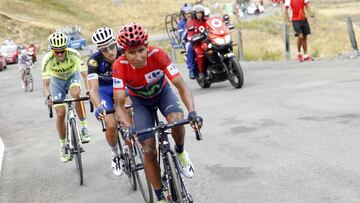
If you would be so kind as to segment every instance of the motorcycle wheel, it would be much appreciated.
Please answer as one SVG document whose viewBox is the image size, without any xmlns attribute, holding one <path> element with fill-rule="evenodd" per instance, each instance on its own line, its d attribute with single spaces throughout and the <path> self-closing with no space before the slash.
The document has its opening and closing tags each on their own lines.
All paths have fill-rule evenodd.
<svg viewBox="0 0 360 203">
<path fill-rule="evenodd" d="M 201 81 L 198 77 L 198 75 L 196 75 L 196 80 L 200 87 L 203 88 L 209 88 L 211 84 L 212 83 L 202 80 Z"/>
<path fill-rule="evenodd" d="M 242 70 L 242 69 L 239 62 L 236 57 L 233 57 L 229 59 L 229 63 L 228 66 L 230 74 L 229 80 L 231 84 L 234 88 L 240 88 L 243 86 L 244 80 L 244 76 Z"/>
</svg>

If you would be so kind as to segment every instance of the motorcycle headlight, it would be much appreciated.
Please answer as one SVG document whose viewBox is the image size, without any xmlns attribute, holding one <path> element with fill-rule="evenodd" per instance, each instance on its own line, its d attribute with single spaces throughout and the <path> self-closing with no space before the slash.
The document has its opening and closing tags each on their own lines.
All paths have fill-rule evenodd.
<svg viewBox="0 0 360 203">
<path fill-rule="evenodd" d="M 225 44 L 225 40 L 222 38 L 215 38 L 214 40 L 217 45 L 224 45 Z"/>
<path fill-rule="evenodd" d="M 230 43 L 231 41 L 231 35 L 229 34 L 225 36 L 225 40 L 226 44 Z"/>
</svg>

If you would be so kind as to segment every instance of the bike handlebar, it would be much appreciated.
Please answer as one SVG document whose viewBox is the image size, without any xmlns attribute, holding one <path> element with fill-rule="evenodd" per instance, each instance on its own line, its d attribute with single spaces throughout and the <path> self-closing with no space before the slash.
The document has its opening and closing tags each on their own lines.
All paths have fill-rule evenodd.
<svg viewBox="0 0 360 203">
<path fill-rule="evenodd" d="M 139 136 L 140 135 L 148 133 L 152 133 L 158 131 L 164 131 L 171 128 L 177 127 L 177 126 L 189 124 L 189 120 L 187 119 L 181 119 L 183 120 L 176 121 L 172 123 L 162 124 L 159 125 L 151 128 L 147 128 L 136 131 L 136 133 L 135 134 Z M 200 130 L 198 129 L 195 130 L 196 137 L 197 141 L 202 140 L 202 136 Z"/>
<path fill-rule="evenodd" d="M 53 101 L 53 105 L 56 104 L 70 103 L 74 102 L 81 101 L 89 100 L 89 97 L 87 96 L 85 97 L 81 97 L 78 99 L 68 99 L 64 100 L 60 101 L 62 100 L 57 100 Z M 49 112 L 49 117 L 52 118 L 53 118 L 53 113 L 52 106 L 48 106 Z"/>
<path fill-rule="evenodd" d="M 53 101 L 53 105 L 56 104 L 71 103 L 81 101 L 89 100 L 89 97 L 87 96 L 85 97 L 81 97 L 77 99 L 71 98 L 72 99 L 58 100 Z"/>
</svg>

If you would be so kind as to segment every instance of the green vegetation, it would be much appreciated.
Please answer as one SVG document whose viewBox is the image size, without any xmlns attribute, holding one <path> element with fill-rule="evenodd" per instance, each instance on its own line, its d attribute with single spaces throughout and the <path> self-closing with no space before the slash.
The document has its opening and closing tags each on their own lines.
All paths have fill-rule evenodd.
<svg viewBox="0 0 360 203">
<path fill-rule="evenodd" d="M 116 5 L 114 0 L 64 0 L 60 1 L 54 0 L 1 0 L 0 5 L 0 41 L 10 37 L 19 43 L 27 44 L 33 41 L 42 51 L 47 49 L 47 36 L 59 26 L 65 26 L 80 25 L 83 33 L 89 43 L 92 32 L 101 26 L 108 26 L 116 30 L 122 25 L 131 22 L 137 22 L 142 24 L 149 30 L 150 34 L 165 33 L 164 19 L 167 14 L 178 12 L 180 7 L 186 1 L 166 0 L 124 0 Z M 337 54 L 351 50 L 346 28 L 345 19 L 347 15 L 352 16 L 355 22 L 360 20 L 360 0 L 318 0 L 313 3 L 313 9 L 316 14 L 316 18 L 310 20 L 312 34 L 309 38 L 309 51 L 314 57 L 321 58 L 331 57 Z M 277 13 L 250 21 L 242 21 L 236 24 L 237 29 L 241 28 L 245 60 L 284 60 L 283 23 L 282 12 L 281 8 Z M 296 48 L 296 42 L 291 27 L 291 56 L 295 58 Z M 232 0 L 203 0 L 209 7 L 215 2 L 235 2 Z M 167 42 L 157 43 L 153 45 L 162 46 L 166 51 L 171 52 L 170 46 Z M 360 39 L 359 25 L 354 23 L 359 43 Z M 237 42 L 236 30 L 233 30 L 233 41 Z M 178 62 L 182 62 L 182 55 L 177 51 Z M 197 0 L 189 0 L 191 4 Z M 238 52 L 236 46 L 234 52 Z"/>
</svg>

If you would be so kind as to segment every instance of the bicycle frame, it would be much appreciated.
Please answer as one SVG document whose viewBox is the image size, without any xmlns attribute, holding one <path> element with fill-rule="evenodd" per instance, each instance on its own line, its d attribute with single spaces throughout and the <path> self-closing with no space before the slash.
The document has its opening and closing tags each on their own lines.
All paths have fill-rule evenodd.
<svg viewBox="0 0 360 203">
<path fill-rule="evenodd" d="M 189 120 L 185 119 L 171 123 L 165 124 L 161 120 L 160 122 L 157 113 L 157 108 L 154 109 L 154 114 L 156 126 L 151 128 L 143 129 L 135 132 L 138 135 L 144 134 L 146 133 L 155 132 L 155 137 L 158 147 L 158 161 L 162 160 L 164 172 L 163 170 L 162 180 L 166 183 L 165 188 L 170 192 L 171 199 L 176 199 L 180 202 L 184 202 L 185 197 L 185 202 L 192 202 L 192 196 L 188 191 L 185 185 L 185 181 L 181 175 L 179 163 L 176 156 L 174 151 L 171 148 L 170 143 L 168 139 L 168 134 L 172 134 L 167 130 L 169 129 L 178 126 L 182 125 L 189 124 Z M 196 129 L 196 139 L 201 141 L 202 137 L 200 131 Z M 171 165 L 175 166 L 175 171 L 176 169 L 175 175 L 171 170 Z M 180 183 L 175 184 L 177 178 Z M 178 176 L 173 178 L 173 175 Z"/>
<path fill-rule="evenodd" d="M 66 123 L 67 129 L 67 138 L 69 141 L 69 149 L 71 153 L 72 154 L 77 152 L 74 152 L 74 144 L 71 127 L 70 122 L 71 124 L 71 120 L 75 120 L 75 125 L 76 123 L 75 109 L 73 103 L 68 103 L 68 107 Z M 81 153 L 82 152 L 84 151 L 82 145 L 83 147 L 81 140 L 80 134 L 77 124 L 76 127 L 77 133 L 80 149 Z"/>
</svg>

